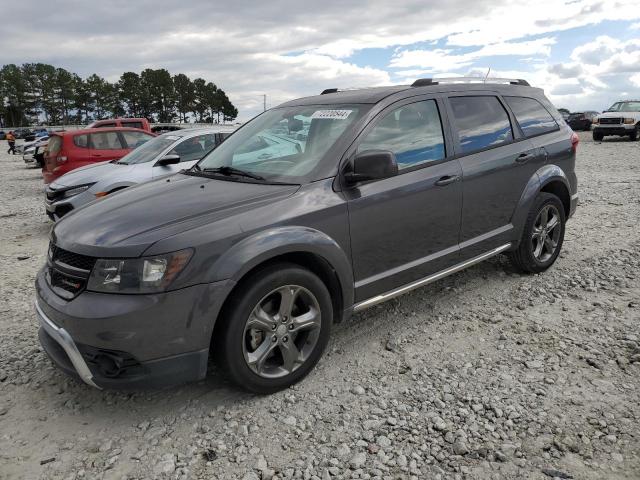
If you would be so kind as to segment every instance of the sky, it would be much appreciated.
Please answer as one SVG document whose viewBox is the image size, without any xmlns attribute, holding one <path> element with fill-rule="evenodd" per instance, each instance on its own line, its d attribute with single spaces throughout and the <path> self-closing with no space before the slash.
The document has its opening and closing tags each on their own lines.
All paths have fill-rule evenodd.
<svg viewBox="0 0 640 480">
<path fill-rule="evenodd" d="M 140 71 L 146 68 L 165 68 L 173 74 L 184 73 L 193 78 L 202 77 L 224 89 L 239 111 L 239 120 L 245 120 L 262 111 L 264 94 L 269 108 L 294 98 L 317 94 L 326 88 L 347 88 L 412 83 L 416 78 L 487 75 L 491 77 L 523 78 L 543 90 L 556 106 L 576 111 L 605 109 L 618 99 L 640 98 L 640 3 L 636 0 L 540 0 L 529 2 L 506 0 L 449 0 L 443 3 L 420 0 L 328 0 L 310 2 L 286 0 L 221 2 L 212 0 L 176 1 L 152 0 L 95 2 L 59 0 L 44 9 L 40 0 L 21 0 L 4 9 L 0 30 L 0 64 L 42 62 L 65 68 L 84 77 L 95 73 L 115 82 L 124 71 Z"/>
</svg>

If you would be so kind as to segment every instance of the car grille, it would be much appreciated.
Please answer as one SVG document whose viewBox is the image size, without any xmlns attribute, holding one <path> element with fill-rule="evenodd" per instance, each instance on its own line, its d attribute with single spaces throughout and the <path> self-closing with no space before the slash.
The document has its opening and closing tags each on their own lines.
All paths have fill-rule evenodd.
<svg viewBox="0 0 640 480">
<path fill-rule="evenodd" d="M 72 267 L 90 272 L 96 262 L 96 258 L 73 253 L 51 244 L 50 247 L 50 253 L 53 263 L 62 263 Z"/>
<path fill-rule="evenodd" d="M 47 280 L 56 294 L 66 299 L 72 299 L 85 289 L 92 268 L 97 260 L 95 258 L 74 253 L 63 249 L 53 244 L 50 244 L 49 251 L 49 259 L 47 273 Z"/>
<path fill-rule="evenodd" d="M 607 125 L 616 125 L 624 123 L 622 118 L 614 117 L 616 118 L 600 118 L 600 124 Z"/>
</svg>

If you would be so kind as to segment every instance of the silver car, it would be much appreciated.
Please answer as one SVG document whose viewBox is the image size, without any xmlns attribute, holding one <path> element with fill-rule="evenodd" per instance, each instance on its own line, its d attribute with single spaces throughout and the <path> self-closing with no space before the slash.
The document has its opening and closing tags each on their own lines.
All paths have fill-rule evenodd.
<svg viewBox="0 0 640 480">
<path fill-rule="evenodd" d="M 48 185 L 45 191 L 45 205 L 47 214 L 55 222 L 71 211 L 100 198 L 125 188 L 160 177 L 170 175 L 191 167 L 225 139 L 237 127 L 225 126 L 214 127 L 187 129 L 163 134 L 148 141 L 117 161 L 94 164 L 79 168 L 64 175 Z"/>
</svg>

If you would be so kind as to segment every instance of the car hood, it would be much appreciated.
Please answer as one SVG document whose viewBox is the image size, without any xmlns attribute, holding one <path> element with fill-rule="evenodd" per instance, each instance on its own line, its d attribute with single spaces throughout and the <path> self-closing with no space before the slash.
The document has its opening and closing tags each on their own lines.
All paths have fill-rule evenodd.
<svg viewBox="0 0 640 480">
<path fill-rule="evenodd" d="M 145 183 L 121 191 L 94 202 L 69 214 L 56 224 L 52 232 L 52 239 L 58 246 L 76 253 L 97 257 L 134 257 L 142 255 L 145 250 L 158 241 L 194 228 L 219 221 L 291 195 L 298 190 L 299 185 L 274 185 L 220 180 L 178 174 L 171 177 Z M 240 225 L 236 224 L 235 228 L 240 233 Z"/>
<path fill-rule="evenodd" d="M 129 169 L 133 166 L 120 165 L 109 162 L 102 162 L 77 168 L 55 180 L 50 184 L 50 188 L 55 190 L 58 189 L 98 182 L 103 180 L 108 176 L 115 174 L 126 174 Z"/>
</svg>

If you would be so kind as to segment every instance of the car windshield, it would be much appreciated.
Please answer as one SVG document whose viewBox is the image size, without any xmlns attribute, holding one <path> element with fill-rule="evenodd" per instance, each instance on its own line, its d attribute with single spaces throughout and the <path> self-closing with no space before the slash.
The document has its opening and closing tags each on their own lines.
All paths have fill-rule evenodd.
<svg viewBox="0 0 640 480">
<path fill-rule="evenodd" d="M 616 112 L 640 112 L 640 101 L 631 101 L 629 102 L 618 102 L 611 106 L 607 111 Z"/>
<path fill-rule="evenodd" d="M 181 137 L 172 135 L 173 136 L 161 136 L 150 139 L 140 146 L 136 148 L 116 162 L 119 164 L 137 164 L 149 162 L 157 158 L 164 150 L 177 141 Z"/>
<path fill-rule="evenodd" d="M 263 113 L 237 131 L 197 164 L 196 171 L 222 168 L 226 173 L 230 172 L 229 167 L 249 173 L 267 181 L 294 183 L 302 183 L 304 178 L 310 175 L 330 149 L 351 125 L 363 114 L 366 107 L 362 105 L 333 105 L 329 106 L 300 106 L 276 108 Z M 252 177 L 242 177 L 243 181 Z"/>
</svg>

